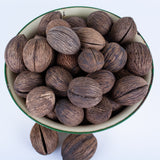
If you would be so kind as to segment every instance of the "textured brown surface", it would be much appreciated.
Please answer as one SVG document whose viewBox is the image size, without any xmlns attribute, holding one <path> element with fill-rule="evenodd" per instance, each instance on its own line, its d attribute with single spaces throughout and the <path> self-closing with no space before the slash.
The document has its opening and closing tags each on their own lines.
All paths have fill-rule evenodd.
<svg viewBox="0 0 160 160">
<path fill-rule="evenodd" d="M 19 73 L 25 69 L 25 67 L 23 61 L 22 55 L 23 49 L 27 41 L 26 37 L 22 34 L 20 35 L 18 35 L 11 39 L 7 45 L 5 51 L 5 61 L 10 70 L 15 73 Z"/>
<path fill-rule="evenodd" d="M 86 109 L 86 117 L 88 121 L 94 124 L 99 124 L 107 121 L 111 117 L 112 111 L 112 105 L 111 105 L 109 100 L 107 99 L 109 98 L 103 97 L 102 101 L 97 105 L 93 107 Z"/>
<path fill-rule="evenodd" d="M 99 32 L 103 35 L 107 34 L 109 31 L 112 25 L 112 20 L 106 12 L 100 11 L 96 11 L 92 13 L 87 17 L 87 23 L 88 27 L 89 27 L 93 28 Z"/>
<path fill-rule="evenodd" d="M 61 13 L 58 11 L 54 12 L 51 12 L 45 15 L 44 16 L 41 20 L 38 27 L 38 34 L 45 36 L 46 32 L 46 28 L 48 24 L 51 20 L 57 19 L 61 19 L 62 17 Z"/>
<path fill-rule="evenodd" d="M 113 90 L 112 94 L 113 100 L 122 105 L 132 105 L 138 102 L 143 99 L 146 95 L 148 91 L 148 85 L 146 81 L 142 78 L 137 76 L 125 76 L 117 81 Z"/>
<path fill-rule="evenodd" d="M 37 152 L 43 155 L 46 155 L 51 153 L 57 148 L 58 142 L 58 135 L 56 131 L 51 130 L 39 125 L 40 124 L 35 124 L 32 129 L 30 134 L 30 138 L 32 145 Z"/>
<path fill-rule="evenodd" d="M 18 95 L 22 97 L 26 98 L 27 95 L 29 91 L 36 87 L 42 85 L 43 83 L 43 79 L 41 74 L 40 76 L 40 74 L 28 71 L 24 71 L 20 73 L 16 78 L 14 82 L 14 89 L 17 95 Z"/>
<path fill-rule="evenodd" d="M 121 78 L 127 76 L 132 75 L 134 74 L 130 73 L 127 69 L 121 69 L 121 70 L 115 73 L 115 76 L 117 80 Z"/>
<path fill-rule="evenodd" d="M 84 49 L 80 54 L 78 58 L 78 63 L 81 69 L 86 72 L 88 73 L 92 73 L 99 70 L 103 67 L 104 63 L 104 57 L 102 53 L 101 52 L 91 48 L 89 49 Z"/>
<path fill-rule="evenodd" d="M 105 40 L 103 36 L 98 32 L 95 29 L 86 27 L 76 27 L 72 29 L 76 32 L 80 39 L 82 47 L 85 48 L 93 48 L 97 50 L 99 50 L 103 49 L 103 48 L 105 45 Z"/>
<path fill-rule="evenodd" d="M 108 100 L 109 105 L 112 107 L 112 112 L 118 111 L 119 109 L 123 108 L 123 106 L 117 103 L 110 98 L 106 97 Z"/>
<path fill-rule="evenodd" d="M 70 101 L 75 105 L 82 108 L 88 108 L 92 107 L 96 105 L 101 101 L 102 97 L 102 91 L 99 84 L 94 80 L 88 77 L 80 77 L 73 79 L 70 83 L 68 89 L 67 94 Z"/>
<path fill-rule="evenodd" d="M 66 99 L 62 99 L 58 101 L 55 106 L 55 112 L 59 121 L 67 126 L 76 126 L 80 124 L 83 120 L 84 116 L 84 112 L 83 109 L 78 107 L 74 105 Z"/>
<path fill-rule="evenodd" d="M 126 49 L 128 57 L 127 64 L 127 69 L 131 72 L 135 74 L 135 75 L 142 76 L 147 75 L 150 70 L 152 66 L 152 57 L 149 50 L 147 46 L 141 43 L 135 42 L 133 42 L 128 45 L 127 45 Z"/>
<path fill-rule="evenodd" d="M 55 100 L 55 95 L 53 91 L 49 88 L 45 86 L 39 86 L 41 87 L 37 87 L 31 90 L 28 94 L 26 100 L 26 106 L 28 111 L 33 115 L 38 117 L 42 117 L 46 115 L 54 108 Z"/>
<path fill-rule="evenodd" d="M 115 78 L 113 74 L 111 72 L 104 69 L 100 70 L 96 72 L 89 74 L 87 76 L 95 80 L 99 83 L 101 88 L 103 92 L 103 94 L 104 94 L 110 91 L 112 88 L 115 82 Z"/>
<path fill-rule="evenodd" d="M 60 52 L 57 56 L 57 65 L 61 66 L 66 69 L 74 75 L 78 73 L 80 70 L 80 68 L 78 64 L 78 54 L 72 55 L 68 55 L 60 54 Z"/>
<path fill-rule="evenodd" d="M 79 135 L 75 134 L 71 134 L 65 139 L 63 143 L 61 152 L 63 159 L 64 160 L 89 160 L 93 156 L 96 151 L 97 147 L 97 141 L 93 134 L 85 134 Z"/>
<path fill-rule="evenodd" d="M 54 121 L 58 120 L 57 119 L 57 118 L 54 108 L 52 111 L 48 113 L 45 117 L 46 117 Z"/>
<path fill-rule="evenodd" d="M 112 42 L 113 43 L 108 43 L 107 47 L 104 47 L 106 48 L 102 51 L 104 55 L 104 59 L 105 63 L 104 64 L 104 68 L 112 72 L 116 72 L 120 70 L 125 66 L 127 59 L 127 54 L 125 50 L 125 49 L 122 48 L 118 43 Z"/>
<path fill-rule="evenodd" d="M 28 70 L 30 70 L 32 72 L 43 72 L 50 64 L 52 59 L 53 53 L 52 49 L 49 45 L 44 37 L 36 36 L 35 37 L 35 38 L 30 39 L 26 44 L 23 50 L 23 59 L 24 63 Z"/>
<path fill-rule="evenodd" d="M 54 67 L 51 67 L 47 70 L 45 78 L 46 84 L 48 86 L 52 88 L 55 92 L 57 94 L 61 96 L 67 96 L 67 92 L 68 86 L 71 80 L 72 80 L 72 76 L 68 71 L 61 67 L 57 66 L 52 66 Z"/>
<path fill-rule="evenodd" d="M 65 19 L 71 26 L 72 27 L 86 27 L 87 26 L 86 22 L 83 18 L 75 16 L 73 16 L 69 17 L 65 18 Z"/>
<path fill-rule="evenodd" d="M 69 23 L 66 21 L 62 19 L 55 19 L 51 21 L 50 21 L 47 26 L 46 29 L 46 35 L 50 29 L 57 26 L 63 26 L 71 28 L 69 27 L 71 27 Z"/>
<path fill-rule="evenodd" d="M 61 53 L 64 54 L 70 55 L 75 54 L 79 51 L 80 47 L 80 41 L 76 33 L 71 29 L 67 27 L 63 26 L 57 26 L 53 28 L 48 31 L 47 35 L 47 39 L 48 43 L 52 46 L 52 48 Z"/>
<path fill-rule="evenodd" d="M 133 19 L 130 17 L 124 17 L 120 19 L 115 23 L 114 23 L 111 29 L 110 38 L 111 36 L 112 41 L 118 42 L 120 43 L 124 43 L 129 42 L 133 40 L 137 32 L 137 28 L 135 23 Z"/>
</svg>

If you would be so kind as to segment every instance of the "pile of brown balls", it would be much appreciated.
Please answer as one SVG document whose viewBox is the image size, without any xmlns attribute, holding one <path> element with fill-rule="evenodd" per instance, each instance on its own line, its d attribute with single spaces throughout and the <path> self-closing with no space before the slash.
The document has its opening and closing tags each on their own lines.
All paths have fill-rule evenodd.
<svg viewBox="0 0 160 160">
<path fill-rule="evenodd" d="M 148 91 L 148 85 L 146 81 L 143 77 L 148 74 L 152 66 L 152 58 L 149 50 L 147 46 L 138 42 L 134 42 L 135 35 L 137 34 L 137 28 L 133 19 L 129 17 L 120 18 L 118 21 L 114 22 L 106 12 L 100 11 L 93 12 L 85 19 L 76 16 L 68 17 L 63 17 L 59 11 L 47 13 L 41 20 L 36 35 L 28 40 L 23 34 L 18 35 L 11 39 L 6 48 L 5 55 L 5 60 L 7 65 L 11 71 L 17 74 L 14 83 L 14 89 L 16 94 L 21 97 L 26 99 L 26 108 L 33 116 L 40 117 L 46 117 L 67 126 L 73 126 L 104 123 L 111 118 L 114 114 L 127 106 L 131 106 L 144 98 Z M 36 125 L 35 129 L 44 140 L 46 135 L 43 127 Z M 67 155 L 67 150 L 65 146 L 62 155 Z M 52 152 L 46 148 L 43 150 L 46 154 Z M 88 140 L 93 138 L 90 134 Z M 70 157 L 64 159 L 70 159 Z M 71 137 L 71 139 L 76 137 Z"/>
</svg>

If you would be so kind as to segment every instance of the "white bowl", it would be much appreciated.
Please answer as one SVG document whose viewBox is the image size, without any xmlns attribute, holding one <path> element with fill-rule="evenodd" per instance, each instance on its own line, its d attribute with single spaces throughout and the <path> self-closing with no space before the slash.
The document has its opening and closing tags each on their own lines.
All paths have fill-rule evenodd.
<svg viewBox="0 0 160 160">
<path fill-rule="evenodd" d="M 16 95 L 13 88 L 14 78 L 15 80 L 16 75 L 10 71 L 8 67 L 5 64 L 5 71 L 6 83 L 11 96 L 17 105 L 26 115 L 39 124 L 54 130 L 70 133 L 80 133 L 78 134 L 85 133 L 91 133 L 104 130 L 110 128 L 119 124 L 125 120 L 138 110 L 145 100 L 148 94 L 147 94 L 145 98 L 136 104 L 132 106 L 126 108 L 118 114 L 113 117 L 109 120 L 101 124 L 93 125 L 86 125 L 73 127 L 69 127 L 59 123 L 55 122 L 44 117 L 42 118 L 38 118 L 30 114 L 26 108 L 25 104 L 25 100 Z M 68 8 L 64 8 L 53 10 L 56 11 L 60 11 L 63 15 L 64 17 L 69 16 L 79 16 L 85 18 L 91 13 L 95 11 L 102 10 L 100 9 L 89 7 L 66 7 Z M 34 19 L 25 26 L 22 29 L 18 34 L 23 34 L 28 38 L 32 37 L 36 32 L 38 27 L 38 25 L 41 19 L 46 13 Z M 144 77 L 150 87 L 148 93 L 149 93 L 151 86 L 153 78 L 153 65 L 152 68 L 148 74 L 148 75 Z M 135 37 L 134 41 L 140 42 L 146 45 L 147 45 L 145 41 L 142 36 L 138 33 Z M 114 22 L 116 22 L 120 17 L 112 13 L 105 11 L 109 14 L 113 21 Z"/>
</svg>

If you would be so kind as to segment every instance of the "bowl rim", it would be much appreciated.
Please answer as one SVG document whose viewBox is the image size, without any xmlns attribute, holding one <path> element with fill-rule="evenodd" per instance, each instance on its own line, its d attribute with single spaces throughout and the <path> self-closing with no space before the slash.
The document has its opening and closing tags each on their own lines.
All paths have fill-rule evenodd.
<svg viewBox="0 0 160 160">
<path fill-rule="evenodd" d="M 154 73 L 154 69 L 153 58 L 152 59 L 152 65 L 151 80 L 150 82 L 148 91 L 145 97 L 141 103 L 137 106 L 137 108 L 126 117 L 118 122 L 110 126 L 105 128 L 92 131 L 84 132 L 79 132 L 67 131 L 54 128 L 51 127 L 38 121 L 26 113 L 18 104 L 14 98 L 8 85 L 7 72 L 7 66 L 5 62 L 4 69 L 4 73 L 6 85 L 8 90 L 11 97 L 14 102 L 22 112 L 34 121 L 39 124 L 43 126 L 52 130 L 54 130 L 60 132 L 76 134 L 83 134 L 94 133 L 106 130 L 110 128 L 112 128 L 120 124 L 132 116 L 142 105 L 148 96 L 150 92 L 153 82 Z M 117 18 L 121 18 L 121 17 L 113 13 L 106 10 L 94 7 L 84 6 L 68 6 L 70 7 L 65 7 L 52 10 L 44 13 L 38 16 L 25 25 L 17 34 L 17 35 L 21 33 L 24 29 L 34 21 L 40 17 L 46 14 L 51 12 L 60 10 L 64 9 L 75 8 L 81 8 L 96 9 L 98 10 L 107 12 L 117 17 Z M 150 50 L 149 46 L 148 45 L 141 34 L 138 32 L 137 34 L 140 36 L 145 43 L 149 50 Z"/>
</svg>

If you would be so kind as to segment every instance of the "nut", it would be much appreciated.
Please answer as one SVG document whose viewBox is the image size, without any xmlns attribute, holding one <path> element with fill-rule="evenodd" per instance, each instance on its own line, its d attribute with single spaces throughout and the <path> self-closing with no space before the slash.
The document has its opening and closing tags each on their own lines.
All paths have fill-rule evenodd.
<svg viewBox="0 0 160 160">
<path fill-rule="evenodd" d="M 89 74 L 87 76 L 97 81 L 99 84 L 102 90 L 103 94 L 105 94 L 111 90 L 114 85 L 115 81 L 115 77 L 114 76 L 111 72 L 104 69 L 103 69 L 101 70 L 100 70 L 96 72 Z"/>
<path fill-rule="evenodd" d="M 111 33 L 110 34 L 111 40 L 116 42 L 123 43 L 129 42 L 133 40 L 137 32 L 137 28 L 135 23 L 133 19 L 130 17 L 124 17 L 118 20 L 118 21 L 114 23 L 111 29 Z"/>
<path fill-rule="evenodd" d="M 70 24 L 72 28 L 75 27 L 86 27 L 87 26 L 86 22 L 83 18 L 75 16 L 70 16 L 72 17 L 68 17 L 64 19 Z"/>
<path fill-rule="evenodd" d="M 104 48 L 105 44 L 105 40 L 103 36 L 98 32 L 95 29 L 86 27 L 75 27 L 77 28 L 73 28 L 73 29 L 77 34 L 78 35 L 81 42 L 82 48 L 92 48 L 98 50 L 100 50 Z"/>
<path fill-rule="evenodd" d="M 38 34 L 45 36 L 46 30 L 46 28 L 48 24 L 51 20 L 57 19 L 61 19 L 62 18 L 62 14 L 58 11 L 54 12 L 51 12 L 43 16 L 39 24 L 38 29 Z"/>
<path fill-rule="evenodd" d="M 102 53 L 94 49 L 84 49 L 80 54 L 78 58 L 78 63 L 81 69 L 86 72 L 88 73 L 92 73 L 99 70 L 103 67 L 104 63 L 104 57 Z"/>
<path fill-rule="evenodd" d="M 149 50 L 147 46 L 141 43 L 135 42 L 133 42 L 128 45 L 127 45 L 126 49 L 128 57 L 127 64 L 127 68 L 128 70 L 136 75 L 140 76 L 144 76 L 144 75 L 148 74 L 152 66 L 152 57 Z"/>
<path fill-rule="evenodd" d="M 72 79 L 72 75 L 66 70 L 61 67 L 57 66 L 52 66 L 54 67 L 51 67 L 47 70 L 45 78 L 46 84 L 48 86 L 52 88 L 55 92 L 57 94 L 61 96 L 67 96 L 67 92 L 68 86 L 70 82 Z"/>
<path fill-rule="evenodd" d="M 61 152 L 63 159 L 64 160 L 88 160 L 93 156 L 96 151 L 97 145 L 97 141 L 93 134 L 85 134 L 79 135 L 75 134 L 71 134 L 65 139 L 62 145 L 62 149 Z"/>
<path fill-rule="evenodd" d="M 28 71 L 24 71 L 20 73 L 16 78 L 14 82 L 14 89 L 17 95 L 21 97 L 26 98 L 27 95 L 29 91 L 30 91 L 34 88 L 43 84 L 43 80 L 42 75 L 38 74 L 39 73 L 35 73 Z"/>
<path fill-rule="evenodd" d="M 127 59 L 127 54 L 125 50 L 126 49 L 124 49 L 117 43 L 111 42 L 113 43 L 108 43 L 108 44 L 102 52 L 104 55 L 104 59 L 105 63 L 104 64 L 104 68 L 112 72 L 116 72 L 120 70 L 125 66 Z"/>
<path fill-rule="evenodd" d="M 43 155 L 46 155 L 51 153 L 57 148 L 58 142 L 58 136 L 57 132 L 44 127 L 39 125 L 40 124 L 35 124 L 32 129 L 30 134 L 30 138 L 32 145 L 37 152 Z"/>
<path fill-rule="evenodd" d="M 25 69 L 25 67 L 23 61 L 22 54 L 24 46 L 25 45 L 27 41 L 26 37 L 22 34 L 18 35 L 11 39 L 7 46 L 5 50 L 5 61 L 10 70 L 15 73 L 19 73 Z"/>
<path fill-rule="evenodd" d="M 102 91 L 99 84 L 94 80 L 88 77 L 80 77 L 73 79 L 70 83 L 68 89 L 67 94 L 70 101 L 75 105 L 82 108 L 89 108 L 97 105 L 102 99 Z"/>
<path fill-rule="evenodd" d="M 111 117 L 112 111 L 112 107 L 109 100 L 105 97 L 103 97 L 102 101 L 97 105 L 93 107 L 89 108 L 86 109 L 86 117 L 88 121 L 94 124 L 99 124 L 107 121 Z"/>
<path fill-rule="evenodd" d="M 49 32 L 47 34 L 47 40 L 48 42 L 52 47 L 54 49 L 58 52 L 61 52 L 59 53 L 70 55 L 75 54 L 79 51 L 80 47 L 80 41 L 78 37 L 75 32 L 71 29 L 67 27 L 63 26 L 57 26 L 49 30 Z"/>
<path fill-rule="evenodd" d="M 83 109 L 76 106 L 71 103 L 66 99 L 62 99 L 60 100 L 56 103 L 55 110 L 57 117 L 59 121 L 67 126 L 76 126 L 80 124 L 83 120 L 84 116 L 84 112 Z"/>
<path fill-rule="evenodd" d="M 112 96 L 113 100 L 120 104 L 121 105 L 132 105 L 138 102 L 143 99 L 146 95 L 148 91 L 148 85 L 146 81 L 142 78 L 137 76 L 132 76 L 132 75 L 130 76 L 126 76 L 118 80 L 115 85 L 113 89 Z"/>
<path fill-rule="evenodd" d="M 39 86 L 41 87 L 37 87 L 33 89 L 27 94 L 26 101 L 26 106 L 28 111 L 33 115 L 37 117 L 42 117 L 46 115 L 54 108 L 55 100 L 55 95 L 53 91 L 49 88 L 44 86 Z"/>
<path fill-rule="evenodd" d="M 112 21 L 108 14 L 106 12 L 100 11 L 96 11 L 92 13 L 87 17 L 87 23 L 88 27 L 89 27 L 93 28 L 99 32 L 103 35 L 107 34 L 109 31 L 112 25 Z"/>
<path fill-rule="evenodd" d="M 23 50 L 23 59 L 24 63 L 28 70 L 30 70 L 32 72 L 38 72 L 38 73 L 42 72 L 47 69 L 47 68 L 50 64 L 52 59 L 53 53 L 52 49 L 49 45 L 44 37 L 36 36 L 35 37 L 35 38 L 30 39 L 26 44 Z"/>
</svg>

